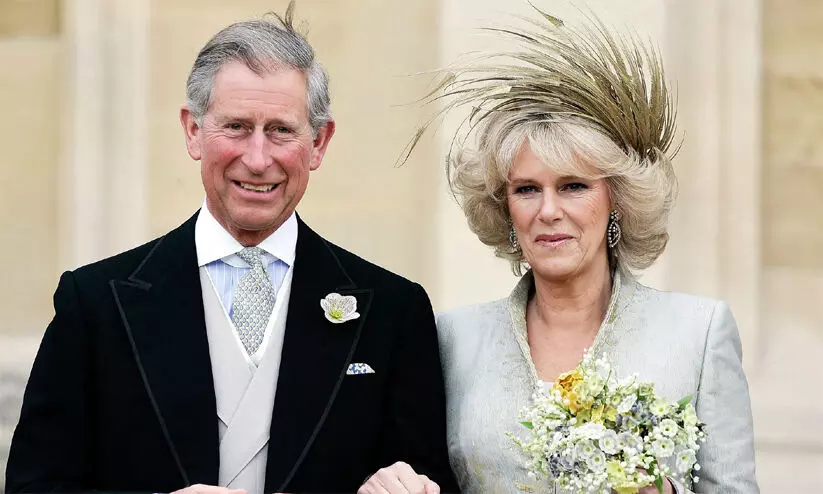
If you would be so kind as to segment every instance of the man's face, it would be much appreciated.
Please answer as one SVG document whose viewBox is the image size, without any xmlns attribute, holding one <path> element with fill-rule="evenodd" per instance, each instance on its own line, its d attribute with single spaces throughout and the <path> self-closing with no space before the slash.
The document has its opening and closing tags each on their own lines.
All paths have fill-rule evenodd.
<svg viewBox="0 0 823 494">
<path fill-rule="evenodd" d="M 310 172 L 319 168 L 328 143 L 334 132 L 334 121 L 330 122 L 313 135 L 308 116 L 306 78 L 300 71 L 284 67 L 260 77 L 239 61 L 223 65 L 214 78 L 211 102 L 200 126 L 188 108 L 181 109 L 181 122 L 186 133 L 188 152 L 193 159 L 201 161 L 201 173 L 206 195 L 207 207 L 217 221 L 243 245 L 256 245 L 279 227 L 292 213 L 306 190 Z"/>
</svg>

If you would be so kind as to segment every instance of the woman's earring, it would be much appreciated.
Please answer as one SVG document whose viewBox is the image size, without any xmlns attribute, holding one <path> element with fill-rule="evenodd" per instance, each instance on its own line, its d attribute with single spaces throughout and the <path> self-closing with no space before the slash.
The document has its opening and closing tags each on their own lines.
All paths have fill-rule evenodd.
<svg viewBox="0 0 823 494">
<path fill-rule="evenodd" d="M 516 232 L 514 228 L 513 223 L 510 218 L 509 223 L 510 228 L 509 235 L 509 243 L 511 248 L 513 252 L 518 252 L 520 249 L 520 247 Z"/>
<path fill-rule="evenodd" d="M 607 230 L 607 243 L 610 248 L 614 248 L 618 243 L 621 237 L 622 232 L 619 224 L 620 216 L 619 212 L 616 210 L 612 210 L 609 216 L 609 220 Z"/>
</svg>

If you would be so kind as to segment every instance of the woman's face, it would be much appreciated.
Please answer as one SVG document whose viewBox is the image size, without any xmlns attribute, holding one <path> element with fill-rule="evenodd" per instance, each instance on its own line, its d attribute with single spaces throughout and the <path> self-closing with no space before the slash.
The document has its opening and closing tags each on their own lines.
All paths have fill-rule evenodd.
<svg viewBox="0 0 823 494">
<path fill-rule="evenodd" d="M 507 187 L 507 201 L 514 228 L 525 259 L 536 275 L 550 281 L 564 281 L 589 270 L 608 266 L 606 235 L 611 204 L 608 187 L 604 179 L 593 180 L 569 176 L 561 176 L 544 163 L 531 149 L 527 141 L 522 146 L 509 173 L 509 183 Z"/>
</svg>

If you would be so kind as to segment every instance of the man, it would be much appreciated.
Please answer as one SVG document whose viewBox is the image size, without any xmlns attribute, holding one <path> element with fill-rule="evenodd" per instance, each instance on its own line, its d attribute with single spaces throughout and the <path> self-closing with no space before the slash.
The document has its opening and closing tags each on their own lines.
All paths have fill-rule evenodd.
<svg viewBox="0 0 823 494">
<path fill-rule="evenodd" d="M 393 492 L 400 486 L 410 492 L 456 491 L 446 452 L 444 393 L 432 307 L 423 289 L 324 240 L 297 217 L 295 209 L 307 187 L 310 172 L 319 167 L 336 125 L 330 116 L 327 77 L 306 40 L 293 29 L 291 6 L 283 19 L 242 22 L 220 31 L 199 53 L 187 82 L 187 102 L 180 115 L 189 155 L 200 162 L 205 194 L 204 206 L 183 225 L 146 245 L 62 275 L 54 297 L 55 316 L 47 329 L 31 373 L 7 468 L 8 492 L 98 490 L 168 492 L 186 488 L 190 492 L 354 492 L 367 478 Z"/>
</svg>

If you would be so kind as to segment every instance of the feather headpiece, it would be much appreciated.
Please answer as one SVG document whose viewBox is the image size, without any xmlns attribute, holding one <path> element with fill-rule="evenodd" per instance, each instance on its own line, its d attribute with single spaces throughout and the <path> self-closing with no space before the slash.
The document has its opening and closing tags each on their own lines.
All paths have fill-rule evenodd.
<svg viewBox="0 0 823 494">
<path fill-rule="evenodd" d="M 591 25 L 578 30 L 568 26 L 561 20 L 534 7 L 541 17 L 537 20 L 530 19 L 526 28 L 485 28 L 490 31 L 515 39 L 518 45 L 515 51 L 487 55 L 480 59 L 441 71 L 442 77 L 434 90 L 422 99 L 429 103 L 444 101 L 444 105 L 429 122 L 420 128 L 406 149 L 403 158 L 404 162 L 433 120 L 458 107 L 471 106 L 471 112 L 458 128 L 452 141 L 452 150 L 461 133 L 467 136 L 490 115 L 496 112 L 515 112 L 528 121 L 551 121 L 559 117 L 591 126 L 611 139 L 627 153 L 635 153 L 642 159 L 653 161 L 666 156 L 675 134 L 675 104 L 665 80 L 660 55 L 656 50 L 632 37 L 611 33 L 599 18 L 590 15 Z"/>
</svg>

